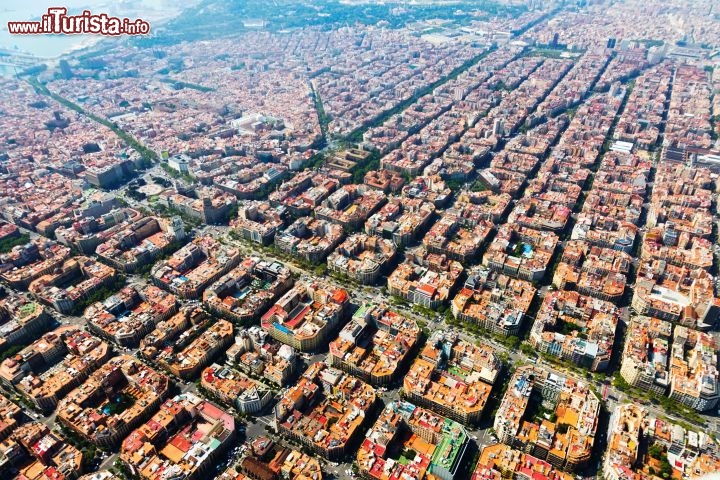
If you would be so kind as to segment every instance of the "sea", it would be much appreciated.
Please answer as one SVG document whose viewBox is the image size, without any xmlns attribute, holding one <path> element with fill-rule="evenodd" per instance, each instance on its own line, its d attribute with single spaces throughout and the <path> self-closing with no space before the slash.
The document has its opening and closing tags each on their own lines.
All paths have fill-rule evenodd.
<svg viewBox="0 0 720 480">
<path fill-rule="evenodd" d="M 38 58 L 39 62 L 52 63 L 64 55 L 93 45 L 100 41 L 123 41 L 125 37 L 104 37 L 100 35 L 11 35 L 7 28 L 7 21 L 31 21 L 40 20 L 41 15 L 46 14 L 49 7 L 65 6 L 68 10 L 68 14 L 76 15 L 87 9 L 95 14 L 105 13 L 111 16 L 126 17 L 132 19 L 141 18 L 150 22 L 152 28 L 180 14 L 182 9 L 196 2 L 178 2 L 173 0 L 3 0 L 0 3 L 0 52 L 17 52 L 31 55 Z"/>
</svg>

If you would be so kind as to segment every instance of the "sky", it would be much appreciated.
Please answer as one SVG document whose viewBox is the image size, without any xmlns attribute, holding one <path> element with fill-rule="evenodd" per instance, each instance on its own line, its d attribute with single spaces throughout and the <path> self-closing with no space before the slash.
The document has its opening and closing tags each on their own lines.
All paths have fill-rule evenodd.
<svg viewBox="0 0 720 480">
<path fill-rule="evenodd" d="M 112 16 L 126 17 L 133 19 L 140 17 L 151 23 L 151 29 L 154 22 L 159 22 L 180 13 L 177 4 L 186 5 L 192 2 L 179 2 L 171 0 L 22 0 L 1 0 L 0 5 L 0 49 L 17 49 L 41 57 L 56 57 L 77 48 L 89 45 L 104 37 L 89 35 L 10 35 L 7 29 L 7 21 L 14 21 L 37 20 L 50 7 L 63 6 L 67 7 L 70 14 L 80 14 L 85 8 L 93 13 L 106 13 Z"/>
</svg>

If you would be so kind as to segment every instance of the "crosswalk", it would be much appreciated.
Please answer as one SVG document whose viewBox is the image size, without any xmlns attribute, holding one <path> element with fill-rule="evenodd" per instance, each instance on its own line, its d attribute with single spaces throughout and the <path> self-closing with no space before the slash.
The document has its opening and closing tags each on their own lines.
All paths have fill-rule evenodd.
<svg viewBox="0 0 720 480">
<path fill-rule="evenodd" d="M 273 420 L 266 417 L 259 417 L 257 420 L 262 423 L 266 425 L 271 425 L 273 422 Z"/>
</svg>

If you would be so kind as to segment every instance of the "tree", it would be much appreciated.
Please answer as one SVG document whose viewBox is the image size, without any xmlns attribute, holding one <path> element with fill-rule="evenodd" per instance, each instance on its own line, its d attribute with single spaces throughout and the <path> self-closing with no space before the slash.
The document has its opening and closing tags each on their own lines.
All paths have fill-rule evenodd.
<svg viewBox="0 0 720 480">
<path fill-rule="evenodd" d="M 652 458 L 660 460 L 664 454 L 664 450 L 662 446 L 658 444 L 654 444 L 649 448 L 648 453 Z"/>
<path fill-rule="evenodd" d="M 417 455 L 416 451 L 412 450 L 414 449 L 407 448 L 402 452 L 402 456 L 410 460 L 414 459 Z"/>
<path fill-rule="evenodd" d="M 526 355 L 534 355 L 535 353 L 535 349 L 530 345 L 526 343 L 521 343 L 520 348 L 521 352 Z"/>
<path fill-rule="evenodd" d="M 14 345 L 10 347 L 1 354 L 0 355 L 0 361 L 1 361 L 13 356 L 18 353 L 26 347 L 26 345 L 20 344 L 16 345 Z"/>
</svg>

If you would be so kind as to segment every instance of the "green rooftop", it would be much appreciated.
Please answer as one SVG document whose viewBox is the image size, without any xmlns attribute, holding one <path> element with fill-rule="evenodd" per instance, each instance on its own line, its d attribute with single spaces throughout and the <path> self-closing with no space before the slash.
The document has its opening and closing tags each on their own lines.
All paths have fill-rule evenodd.
<svg viewBox="0 0 720 480">
<path fill-rule="evenodd" d="M 456 461 L 458 456 L 463 451 L 467 438 L 464 428 L 458 423 L 450 419 L 445 418 L 442 430 L 443 434 L 432 456 L 432 462 L 448 470 Z"/>
<path fill-rule="evenodd" d="M 35 302 L 28 302 L 20 307 L 18 310 L 19 316 L 21 319 L 31 315 L 37 310 L 38 304 Z"/>
<path fill-rule="evenodd" d="M 361 318 L 365 316 L 367 311 L 371 306 L 368 304 L 362 304 L 354 314 L 353 317 L 356 318 Z"/>
</svg>

